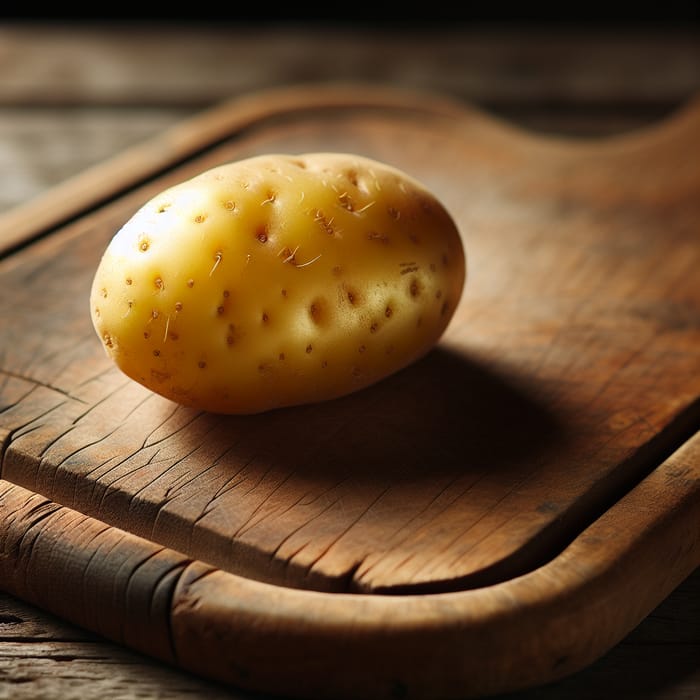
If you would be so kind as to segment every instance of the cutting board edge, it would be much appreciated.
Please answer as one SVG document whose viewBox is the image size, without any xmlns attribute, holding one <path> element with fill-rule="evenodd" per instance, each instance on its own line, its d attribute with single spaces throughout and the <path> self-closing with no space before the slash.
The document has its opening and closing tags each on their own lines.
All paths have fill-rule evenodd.
<svg viewBox="0 0 700 700">
<path fill-rule="evenodd" d="M 397 596 L 324 593 L 285 588 L 242 578 L 97 521 L 8 482 L 0 481 L 0 505 L 9 524 L 0 536 L 0 586 L 9 593 L 87 629 L 202 676 L 247 689 L 313 698 L 391 698 L 401 689 L 410 697 L 470 697 L 520 689 L 556 680 L 584 668 L 612 648 L 700 564 L 700 533 L 694 525 L 700 518 L 700 436 L 699 432 L 589 527 L 555 559 L 526 575 L 485 588 L 453 593 Z M 280 659 L 273 674 L 268 659 Z"/>
</svg>

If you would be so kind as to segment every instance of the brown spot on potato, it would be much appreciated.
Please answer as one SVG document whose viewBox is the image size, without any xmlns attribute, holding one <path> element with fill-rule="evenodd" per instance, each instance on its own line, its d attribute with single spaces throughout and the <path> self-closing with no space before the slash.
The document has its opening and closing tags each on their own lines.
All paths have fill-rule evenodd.
<svg viewBox="0 0 700 700">
<path fill-rule="evenodd" d="M 324 319 L 325 313 L 325 304 L 324 300 L 319 298 L 314 300 L 309 307 L 309 314 L 313 322 L 317 324 L 321 323 Z"/>
<path fill-rule="evenodd" d="M 358 290 L 354 288 L 350 287 L 351 288 L 345 287 L 345 294 L 348 302 L 353 306 L 357 306 L 362 303 L 362 299 L 360 294 Z"/>
</svg>

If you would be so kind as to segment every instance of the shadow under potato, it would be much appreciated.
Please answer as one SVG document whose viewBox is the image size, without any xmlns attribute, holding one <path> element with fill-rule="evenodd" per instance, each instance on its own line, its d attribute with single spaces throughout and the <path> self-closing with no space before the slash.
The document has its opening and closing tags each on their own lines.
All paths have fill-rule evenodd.
<svg viewBox="0 0 700 700">
<path fill-rule="evenodd" d="M 394 481 L 426 474 L 461 474 L 473 471 L 530 471 L 539 453 L 563 439 L 564 428 L 523 381 L 497 373 L 485 366 L 439 346 L 419 361 L 374 385 L 343 398 L 311 405 L 281 409 L 255 416 L 239 417 L 208 417 L 223 422 L 222 428 L 239 430 L 243 421 L 251 438 L 260 431 L 260 446 L 276 463 L 285 462 L 309 475 L 318 470 L 327 473 L 331 469 L 337 476 L 352 475 L 353 479 L 390 477 Z"/>
</svg>

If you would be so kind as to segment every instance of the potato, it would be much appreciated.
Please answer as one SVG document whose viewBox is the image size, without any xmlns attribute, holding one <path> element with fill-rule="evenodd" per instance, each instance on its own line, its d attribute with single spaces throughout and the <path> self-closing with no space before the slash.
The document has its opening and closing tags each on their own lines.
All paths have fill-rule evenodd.
<svg viewBox="0 0 700 700">
<path fill-rule="evenodd" d="M 266 154 L 216 167 L 168 189 L 147 203 L 117 232 L 104 253 L 94 277 L 90 299 L 92 322 L 109 356 L 127 376 L 179 404 L 219 413 L 244 414 L 336 398 L 375 383 L 425 355 L 438 341 L 458 305 L 465 281 L 465 254 L 458 229 L 443 205 L 422 185 L 394 167 L 357 155 L 337 153 L 314 153 L 302 155 Z"/>
</svg>

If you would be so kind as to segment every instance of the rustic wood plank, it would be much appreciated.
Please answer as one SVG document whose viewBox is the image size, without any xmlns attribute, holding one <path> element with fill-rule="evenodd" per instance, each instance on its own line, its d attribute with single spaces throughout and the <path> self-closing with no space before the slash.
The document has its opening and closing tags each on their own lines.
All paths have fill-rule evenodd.
<svg viewBox="0 0 700 700">
<path fill-rule="evenodd" d="M 0 697 L 14 700 L 61 699 L 70 700 L 99 695 L 106 698 L 120 698 L 155 697 L 173 700 L 188 697 L 206 697 L 215 700 L 241 700 L 249 695 L 182 671 L 123 645 L 112 642 L 100 635 L 36 608 L 13 596 L 0 592 Z"/>
<path fill-rule="evenodd" d="M 209 26 L 112 22 L 83 25 L 5 25 L 0 28 L 0 104 L 108 104 L 204 107 L 229 97 L 281 85 L 335 81 L 366 81 L 374 84 L 444 92 L 481 105 L 591 103 L 678 105 L 700 88 L 700 58 L 696 33 L 692 27 L 656 32 L 652 30 L 590 29 L 568 26 L 515 28 L 454 25 L 446 27 L 395 28 L 331 25 L 315 26 L 258 24 L 252 27 L 231 25 Z"/>
<path fill-rule="evenodd" d="M 322 113 L 301 93 L 304 107 L 294 106 L 293 93 L 251 103 L 242 120 L 217 110 L 216 126 L 247 123 L 248 132 L 81 220 L 4 264 L 3 279 L 15 291 L 9 303 L 4 364 L 17 377 L 37 382 L 58 404 L 30 419 L 21 400 L 0 416 L 9 435 L 2 475 L 71 507 L 226 569 L 269 580 L 324 589 L 391 590 L 482 585 L 525 571 L 550 556 L 689 433 L 698 417 L 698 286 L 689 271 L 697 265 L 698 167 L 686 154 L 698 137 L 697 111 L 691 108 L 664 126 L 595 145 L 537 139 L 449 102 L 432 116 L 427 106 L 402 112 L 399 99 L 383 115 L 372 108 L 350 111 L 341 90 Z M 466 298 L 440 348 L 423 362 L 364 393 L 333 403 L 255 417 L 233 418 L 196 414 L 155 397 L 112 370 L 98 348 L 83 304 L 100 251 L 119 224 L 149 194 L 195 170 L 257 150 L 303 150 L 309 146 L 361 150 L 420 174 L 451 208 L 462 227 L 474 267 Z M 36 304 L 37 291 L 55 285 L 52 307 Z M 251 130 L 256 107 L 264 115 L 289 113 Z"/>
<path fill-rule="evenodd" d="M 126 699 L 145 698 L 157 698 L 165 700 L 206 697 L 215 700 L 253 700 L 250 694 L 226 688 L 179 671 L 128 651 L 120 645 L 103 643 L 52 643 L 36 641 L 33 645 L 6 643 L 0 647 L 0 697 L 4 700 L 77 700 L 87 697 L 120 698 Z"/>
</svg>

